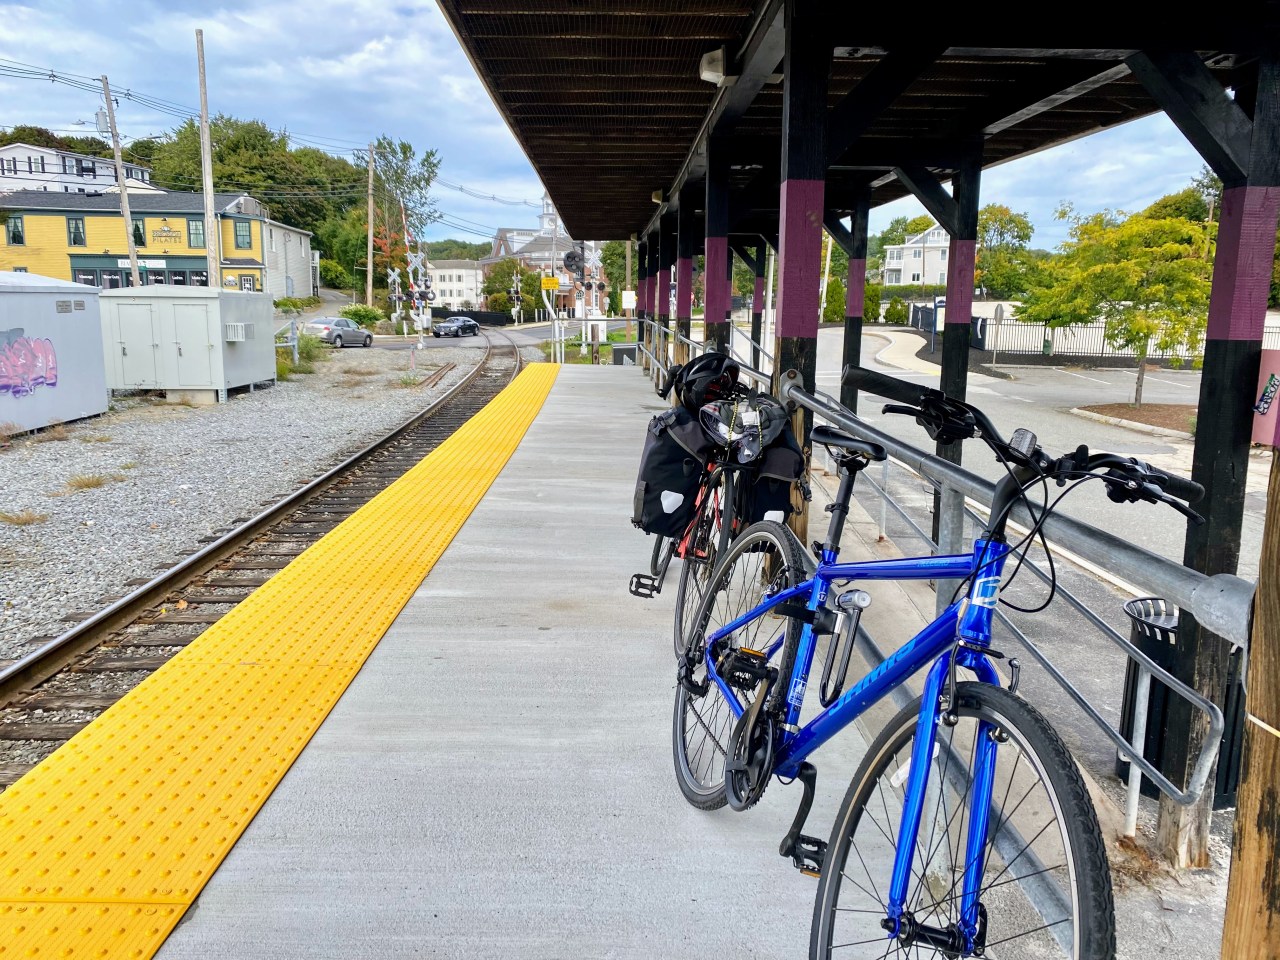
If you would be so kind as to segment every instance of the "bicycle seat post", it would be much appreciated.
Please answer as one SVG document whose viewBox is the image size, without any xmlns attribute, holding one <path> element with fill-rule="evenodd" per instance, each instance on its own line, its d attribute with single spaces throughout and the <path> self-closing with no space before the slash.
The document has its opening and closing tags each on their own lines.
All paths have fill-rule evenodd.
<svg viewBox="0 0 1280 960">
<path fill-rule="evenodd" d="M 831 515 L 826 539 L 822 546 L 822 562 L 833 562 L 838 555 L 841 537 L 848 513 L 857 472 L 866 464 L 858 458 L 833 453 L 840 481 L 835 499 L 826 509 Z"/>
</svg>

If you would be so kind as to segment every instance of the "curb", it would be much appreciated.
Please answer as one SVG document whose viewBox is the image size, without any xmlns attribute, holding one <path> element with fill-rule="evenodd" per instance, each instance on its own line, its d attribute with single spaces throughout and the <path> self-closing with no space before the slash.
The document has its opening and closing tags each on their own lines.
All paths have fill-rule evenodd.
<svg viewBox="0 0 1280 960">
<path fill-rule="evenodd" d="M 1188 432 L 1154 426 L 1138 422 L 1103 415 L 1077 408 L 1072 408 L 1069 412 L 1074 415 L 1099 422 L 1119 426 L 1136 431 L 1158 436 L 1170 436 L 1194 441 L 1194 435 Z"/>
</svg>

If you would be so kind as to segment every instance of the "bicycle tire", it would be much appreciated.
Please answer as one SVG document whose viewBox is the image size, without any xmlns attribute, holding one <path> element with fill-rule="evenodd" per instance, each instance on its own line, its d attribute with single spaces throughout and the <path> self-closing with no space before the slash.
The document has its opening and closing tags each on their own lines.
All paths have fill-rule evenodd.
<svg viewBox="0 0 1280 960">
<path fill-rule="evenodd" d="M 958 769 L 977 729 L 974 721 L 992 722 L 1008 739 L 998 740 L 997 771 L 989 810 L 1001 828 L 989 829 L 979 899 L 985 911 L 985 948 L 995 957 L 1072 957 L 1081 960 L 1113 960 L 1115 953 L 1114 906 L 1105 846 L 1090 797 L 1070 753 L 1046 719 L 1028 703 L 998 687 L 977 681 L 957 684 L 956 725 L 938 724 L 939 747 L 932 762 L 906 901 L 915 922 L 945 928 L 958 915 L 958 887 L 964 864 L 934 862 L 935 855 L 962 853 L 967 836 L 967 793 L 947 807 L 948 794 L 967 790 L 968 772 Z M 834 824 L 816 896 L 810 943 L 810 958 L 862 956 L 848 951 L 862 943 L 876 957 L 891 942 L 879 923 L 886 915 L 882 897 L 888 894 L 903 789 L 919 712 L 919 697 L 879 732 L 851 781 Z M 895 957 L 957 955 L 920 942 L 894 943 Z M 882 867 L 873 876 L 870 863 Z M 1069 907 L 1070 917 L 1057 915 Z"/>
<path fill-rule="evenodd" d="M 675 539 L 661 535 L 656 535 L 655 543 L 651 553 L 650 564 L 650 575 L 661 584 L 673 556 L 677 543 Z"/>
<path fill-rule="evenodd" d="M 707 680 L 702 638 L 756 606 L 767 592 L 801 583 L 806 574 L 799 544 L 786 528 L 776 522 L 763 521 L 746 528 L 726 550 L 711 577 L 712 586 L 704 596 L 692 623 L 692 636 L 697 638 L 697 648 L 681 658 L 695 686 Z M 725 746 L 736 720 L 720 689 L 713 683 L 700 695 L 678 680 L 673 715 L 673 756 L 677 783 L 685 799 L 696 808 L 713 811 L 727 804 L 724 779 Z M 765 615 L 732 634 L 731 646 L 764 650 L 779 626 L 777 618 Z M 776 663 L 789 649 L 793 657 L 801 625 L 788 619 L 782 646 L 770 661 Z M 753 701 L 752 693 L 740 690 L 745 705 Z"/>
<path fill-rule="evenodd" d="M 735 495 L 735 479 L 731 471 L 716 471 L 711 474 L 698 512 L 681 542 L 683 551 L 674 612 L 673 643 L 676 656 L 682 656 L 685 649 L 685 634 L 705 592 L 718 558 L 724 555 L 729 542 L 733 520 L 733 502 Z"/>
</svg>

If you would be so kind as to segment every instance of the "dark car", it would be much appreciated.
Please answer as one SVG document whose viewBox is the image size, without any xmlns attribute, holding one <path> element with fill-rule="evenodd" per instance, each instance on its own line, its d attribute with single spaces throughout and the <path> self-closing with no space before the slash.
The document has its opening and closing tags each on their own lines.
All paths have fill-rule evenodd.
<svg viewBox="0 0 1280 960">
<path fill-rule="evenodd" d="M 479 325 L 477 321 L 471 318 L 463 316 L 453 316 L 432 324 L 432 333 L 434 337 L 449 336 L 459 337 L 469 335 L 479 335 Z"/>
<path fill-rule="evenodd" d="M 302 332 L 315 335 L 336 347 L 340 348 L 344 345 L 359 345 L 370 347 L 373 341 L 373 336 L 354 321 L 344 317 L 321 317 L 307 321 L 302 328 Z"/>
</svg>

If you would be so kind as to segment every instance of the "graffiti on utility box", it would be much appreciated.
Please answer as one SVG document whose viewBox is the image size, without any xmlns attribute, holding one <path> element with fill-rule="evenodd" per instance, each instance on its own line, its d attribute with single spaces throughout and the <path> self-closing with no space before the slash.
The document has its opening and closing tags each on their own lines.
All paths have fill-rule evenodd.
<svg viewBox="0 0 1280 960">
<path fill-rule="evenodd" d="M 56 354 L 51 341 L 46 338 L 31 338 L 24 336 L 23 328 L 15 328 L 0 332 L 0 394 L 7 393 L 15 397 L 27 396 L 40 386 L 55 387 L 58 379 Z"/>
</svg>

